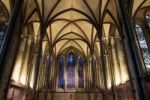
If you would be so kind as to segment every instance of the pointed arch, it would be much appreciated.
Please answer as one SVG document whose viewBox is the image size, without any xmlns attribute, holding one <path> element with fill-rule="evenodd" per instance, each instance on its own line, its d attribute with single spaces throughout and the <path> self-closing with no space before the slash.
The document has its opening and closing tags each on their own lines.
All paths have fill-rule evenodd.
<svg viewBox="0 0 150 100">
<path fill-rule="evenodd" d="M 78 64 L 77 62 L 78 68 L 78 88 L 84 88 L 84 79 L 85 81 L 84 77 L 84 73 L 85 61 L 83 57 L 84 56 L 79 56 L 77 60 Z"/>
<path fill-rule="evenodd" d="M 143 30 L 140 25 L 136 24 L 135 26 L 136 36 L 137 34 L 137 38 L 139 45 L 140 50 L 141 48 L 141 55 L 142 53 L 144 63 L 147 71 L 150 71 L 150 51 L 149 53 L 147 42 L 145 38 Z"/>
<path fill-rule="evenodd" d="M 57 85 L 58 83 L 57 88 L 60 89 L 58 88 L 63 89 L 66 87 L 64 87 L 65 83 L 64 75 L 65 71 L 65 57 L 62 55 L 61 54 L 58 58 L 58 73 L 57 78 L 58 76 L 57 81 Z"/>
</svg>

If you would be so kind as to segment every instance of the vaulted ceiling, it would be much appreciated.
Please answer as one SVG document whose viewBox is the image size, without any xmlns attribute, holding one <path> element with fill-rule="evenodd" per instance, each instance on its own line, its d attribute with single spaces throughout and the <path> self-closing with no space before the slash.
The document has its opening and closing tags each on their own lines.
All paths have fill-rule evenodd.
<svg viewBox="0 0 150 100">
<path fill-rule="evenodd" d="M 7 1 L 4 0 L 0 1 L 0 22 L 4 22 L 8 21 L 10 12 L 10 7 L 9 9 L 10 5 L 9 7 L 9 2 L 10 1 L 6 0 Z"/>
<path fill-rule="evenodd" d="M 24 9 L 26 13 L 25 14 L 25 23 L 33 22 L 37 21 L 34 23 L 34 27 L 37 26 L 40 26 L 39 21 L 44 28 L 46 28 L 47 38 L 51 45 L 55 54 L 58 54 L 65 49 L 71 46 L 72 46 L 83 52 L 86 56 L 89 52 L 87 51 L 93 50 L 93 44 L 96 48 L 100 49 L 99 40 L 97 34 L 97 30 L 101 29 L 99 24 L 106 23 L 113 23 L 117 24 L 117 17 L 116 4 L 115 0 L 86 0 L 37 0 L 33 1 L 29 0 L 23 5 L 27 7 L 27 9 Z M 110 29 L 110 25 L 105 25 L 104 31 L 106 29 L 108 33 Z M 34 28 L 34 31 L 38 32 L 39 27 L 38 28 Z M 111 15 L 112 16 L 114 17 L 112 19 Z M 39 25 L 35 25 L 35 24 L 39 24 Z"/>
<path fill-rule="evenodd" d="M 117 0 L 24 0 L 23 11 L 24 27 L 29 23 L 33 25 L 34 35 L 45 34 L 45 42 L 43 42 L 43 52 L 46 47 L 48 44 L 50 49 L 51 47 L 56 55 L 58 54 L 63 50 L 71 46 L 72 46 L 83 52 L 86 55 L 88 55 L 88 51 L 93 50 L 93 47 L 96 47 L 96 50 L 100 49 L 99 38 L 97 38 L 103 35 L 99 35 L 103 32 L 104 36 L 109 36 L 110 32 L 117 32 L 119 24 L 117 12 Z M 150 4 L 150 0 L 133 0 L 131 6 L 131 10 L 130 12 L 132 16 L 139 14 L 136 12 L 145 8 L 149 8 Z M 10 15 L 11 15 L 10 4 L 9 0 L 1 0 L 0 2 L 7 8 Z M 39 31 L 41 30 L 46 30 L 44 31 Z"/>
<path fill-rule="evenodd" d="M 144 17 L 146 12 L 146 11 L 150 10 L 150 0 L 133 0 L 132 5 L 134 7 L 130 8 L 132 9 L 132 16 L 135 17 Z"/>
</svg>

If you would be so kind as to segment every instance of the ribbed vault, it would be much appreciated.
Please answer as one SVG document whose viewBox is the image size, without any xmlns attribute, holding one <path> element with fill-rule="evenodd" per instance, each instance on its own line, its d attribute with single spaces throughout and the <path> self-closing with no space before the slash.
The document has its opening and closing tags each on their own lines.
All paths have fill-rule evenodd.
<svg viewBox="0 0 150 100">
<path fill-rule="evenodd" d="M 16 40 L 18 39 L 18 45 L 16 41 L 16 50 L 14 55 L 14 59 L 11 65 L 14 69 L 13 69 L 11 78 L 8 91 L 9 92 L 13 90 L 13 94 L 12 98 L 14 98 L 17 93 L 22 93 L 20 97 L 24 97 L 28 94 L 34 96 L 34 95 L 27 93 L 28 90 L 34 93 L 36 91 L 38 94 L 40 99 L 38 100 L 43 100 L 41 98 L 44 93 L 44 98 L 48 98 L 50 92 L 51 93 L 56 92 L 56 94 L 60 92 L 86 92 L 90 93 L 94 96 L 88 97 L 91 99 L 92 97 L 96 100 L 98 92 L 105 100 L 105 92 L 111 99 L 114 95 L 118 100 L 122 94 L 122 93 L 129 97 L 134 98 L 132 94 L 133 92 L 131 84 L 131 80 L 129 76 L 129 70 L 133 71 L 131 69 L 132 65 L 131 62 L 127 59 L 129 52 L 127 44 L 128 37 L 125 32 L 125 25 L 121 23 L 124 16 L 121 16 L 120 11 L 118 0 L 24 0 L 23 5 L 20 10 L 21 10 L 17 18 L 17 23 L 14 24 L 16 28 L 19 35 L 17 34 Z M 145 17 L 146 15 L 150 16 L 150 0 L 120 0 L 120 2 L 126 2 L 127 4 L 124 8 L 129 16 L 124 17 L 128 17 L 133 27 L 129 27 L 133 30 L 133 39 L 136 45 L 137 41 L 134 37 L 135 36 L 134 29 L 134 25 L 138 24 L 144 31 L 149 32 L 148 25 L 144 24 L 148 22 L 146 22 Z M 66 88 L 67 84 L 67 69 L 69 65 L 66 61 L 70 62 L 67 57 L 70 52 L 76 55 L 76 59 L 82 56 L 84 58 L 84 62 L 82 74 L 84 74 L 83 79 L 84 84 L 82 88 L 79 87 L 79 64 L 76 60 L 75 71 L 75 76 L 74 81 L 76 81 L 74 91 L 70 90 L 73 88 Z M 7 27 L 13 13 L 15 6 L 17 0 L 0 0 L 0 39 L 1 44 L 8 41 L 2 40 L 1 37 L 9 36 L 9 34 L 5 34 L 3 26 Z M 63 63 L 64 71 L 62 75 L 64 80 L 63 86 L 62 88 L 58 88 L 59 65 L 60 63 L 58 59 L 61 56 L 65 58 Z M 148 45 L 150 47 L 149 34 L 145 34 Z M 2 48 L 0 44 L 0 53 L 3 48 Z M 139 48 L 138 52 L 140 56 L 140 48 L 136 47 Z M 67 96 L 71 98 L 72 94 Z M 138 60 L 142 58 L 139 57 Z"/>
<path fill-rule="evenodd" d="M 125 52 L 125 48 L 123 44 L 124 40 L 123 30 L 121 30 L 122 24 L 120 18 L 119 9 L 117 0 L 24 0 L 22 8 L 22 12 L 20 17 L 22 25 L 20 28 L 21 29 L 18 50 L 14 64 L 14 68 L 12 76 L 12 84 L 17 83 L 28 87 L 31 89 L 42 91 L 55 91 L 57 83 L 57 76 L 58 58 L 63 52 L 67 52 L 72 49 L 78 52 L 85 57 L 86 64 L 85 71 L 86 84 L 84 88 L 86 88 L 86 92 L 93 92 L 93 88 L 95 89 L 94 92 L 103 92 L 108 89 L 112 89 L 111 93 L 116 87 L 122 88 L 122 84 L 130 84 L 129 80 L 128 65 Z M 128 9 L 129 11 L 129 18 L 134 19 L 133 23 L 142 18 L 147 14 L 148 15 L 150 14 L 149 10 L 150 0 L 132 0 Z M 8 20 L 12 13 L 14 5 L 12 3 L 15 1 L 7 0 L 0 0 L 0 22 Z M 49 60 L 53 62 L 49 65 Z M 50 83 L 51 87 L 48 87 Z M 94 63 L 94 58 L 95 60 L 95 66 Z M 100 90 L 95 90 L 98 88 Z M 48 67 L 51 66 L 51 68 Z"/>
<path fill-rule="evenodd" d="M 102 23 L 106 22 L 110 23 L 114 23 L 114 25 L 118 26 L 117 16 L 116 1 L 114 0 L 96 0 L 92 1 L 88 0 L 48 0 L 50 1 L 44 0 L 36 0 L 30 1 L 32 0 L 27 0 L 24 5 L 24 16 L 25 14 L 24 23 L 25 27 L 27 23 L 34 23 L 33 26 L 34 30 L 38 30 L 37 33 L 33 33 L 36 34 L 45 34 L 48 42 L 47 43 L 52 50 L 56 55 L 62 50 L 70 46 L 73 46 L 83 51 L 86 56 L 88 54 L 87 51 L 93 50 L 93 45 L 96 44 L 95 46 L 99 46 L 96 48 L 100 48 L 99 43 L 98 43 L 100 38 L 98 38 L 102 32 L 100 32 Z M 103 26 L 104 30 L 109 30 L 107 26 Z M 45 30 L 44 33 L 40 33 L 40 30 Z M 41 25 L 37 25 L 35 24 L 40 24 Z"/>
</svg>

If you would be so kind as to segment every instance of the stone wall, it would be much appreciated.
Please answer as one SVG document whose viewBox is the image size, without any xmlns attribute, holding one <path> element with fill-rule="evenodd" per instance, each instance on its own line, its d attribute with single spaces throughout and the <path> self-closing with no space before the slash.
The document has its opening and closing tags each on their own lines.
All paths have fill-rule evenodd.
<svg viewBox="0 0 150 100">
<path fill-rule="evenodd" d="M 48 94 L 44 93 L 39 93 L 38 98 L 38 100 L 103 100 L 102 95 L 102 93 L 46 93 Z"/>
</svg>

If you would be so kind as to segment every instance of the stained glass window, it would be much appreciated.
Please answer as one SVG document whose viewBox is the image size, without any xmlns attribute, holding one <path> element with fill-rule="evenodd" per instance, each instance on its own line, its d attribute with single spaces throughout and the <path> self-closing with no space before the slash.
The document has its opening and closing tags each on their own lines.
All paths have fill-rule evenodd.
<svg viewBox="0 0 150 100">
<path fill-rule="evenodd" d="M 64 70 L 65 58 L 62 56 L 61 55 L 58 59 L 58 65 L 59 63 L 58 68 L 58 88 L 62 88 L 63 90 L 64 86 L 64 81 L 65 83 L 64 78 Z"/>
<path fill-rule="evenodd" d="M 142 28 L 138 25 L 136 25 L 135 28 L 138 40 L 139 44 L 139 45 L 141 49 L 142 54 L 146 68 L 149 69 L 150 67 L 150 52 L 148 50 L 148 46 L 146 41 L 145 38 Z"/>
<path fill-rule="evenodd" d="M 69 89 L 74 88 L 75 88 L 75 73 L 76 59 L 75 54 L 72 52 L 71 51 L 68 55 L 67 60 L 68 65 L 67 66 L 67 88 L 71 88 Z"/>
<path fill-rule="evenodd" d="M 84 65 L 84 60 L 82 56 L 79 56 L 78 61 L 78 88 L 84 88 L 84 67 L 83 69 Z"/>
<path fill-rule="evenodd" d="M 0 24 L 0 54 L 1 54 L 5 40 L 6 33 L 5 35 L 6 28 L 6 25 L 4 24 Z"/>
<path fill-rule="evenodd" d="M 150 16 L 148 15 L 144 16 L 146 17 L 146 20 L 148 24 L 148 25 L 150 29 Z"/>
<path fill-rule="evenodd" d="M 57 79 L 58 77 L 57 81 L 58 87 L 57 85 L 58 89 L 59 92 L 59 89 L 64 89 L 68 91 L 68 90 L 71 91 L 69 90 L 74 90 L 76 89 L 75 85 L 76 86 L 81 89 L 82 88 L 83 90 L 84 86 L 84 59 L 85 61 L 84 57 L 79 55 L 80 56 L 76 56 L 74 52 L 70 51 L 72 52 L 70 52 L 65 56 L 59 56 L 58 61 L 58 72 Z"/>
</svg>

